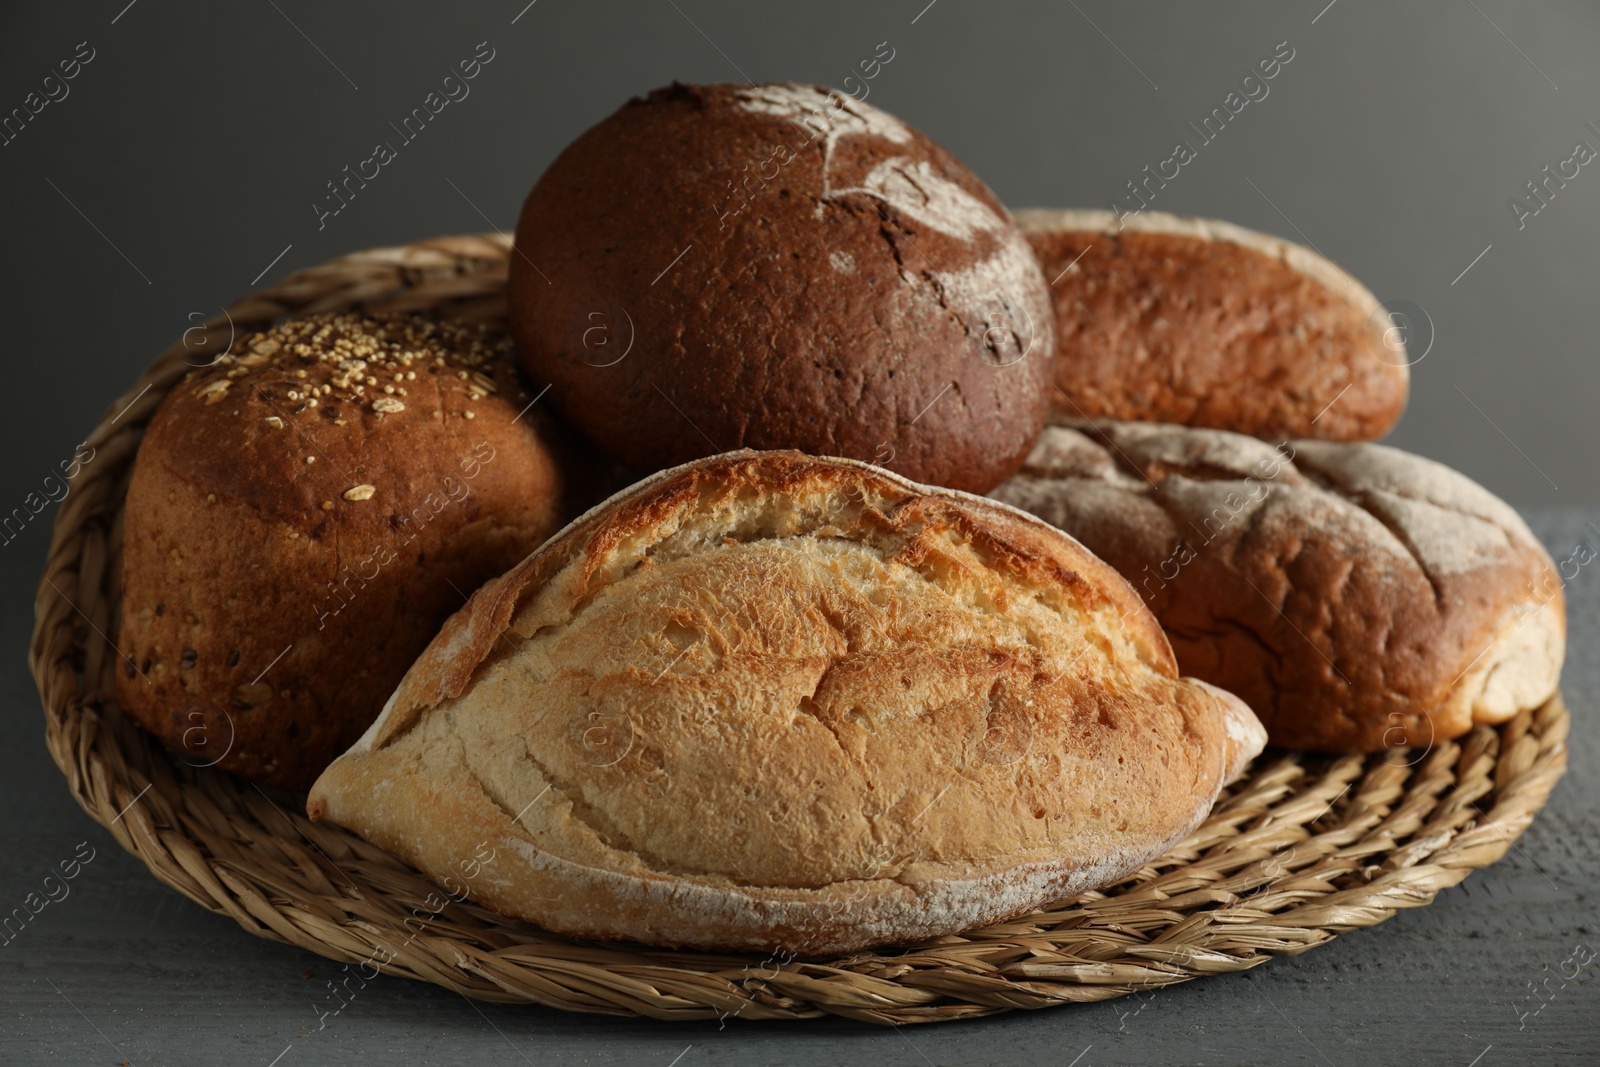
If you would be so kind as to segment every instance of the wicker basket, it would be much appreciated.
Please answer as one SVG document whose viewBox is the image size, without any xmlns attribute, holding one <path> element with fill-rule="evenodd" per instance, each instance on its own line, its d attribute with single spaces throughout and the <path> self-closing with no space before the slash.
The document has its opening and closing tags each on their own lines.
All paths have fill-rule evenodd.
<svg viewBox="0 0 1600 1067">
<path fill-rule="evenodd" d="M 1503 855 L 1541 807 L 1566 766 L 1567 712 L 1559 698 L 1508 722 L 1429 749 L 1342 758 L 1270 751 L 1219 802 L 1204 826 L 1169 854 L 1114 888 L 1077 897 L 1012 922 L 895 951 L 811 962 L 574 943 L 468 903 L 448 900 L 429 879 L 347 831 L 305 818 L 302 797 L 273 795 L 218 770 L 188 767 L 119 713 L 111 699 L 122 502 L 141 430 L 166 391 L 189 369 L 225 349 L 231 338 L 283 318 L 332 310 L 419 311 L 489 323 L 504 322 L 508 244 L 500 237 L 446 238 L 354 254 L 296 274 L 246 298 L 163 354 L 111 408 L 87 440 L 96 450 L 61 507 L 38 596 L 30 661 L 47 711 L 47 743 L 79 803 L 163 882 L 259 936 L 304 947 L 370 978 L 373 969 L 437 983 L 476 998 L 669 1019 L 792 1019 L 834 1014 L 884 1024 L 936 1021 L 1112 997 L 1259 964 L 1278 954 L 1295 954 L 1418 905 Z"/>
</svg>

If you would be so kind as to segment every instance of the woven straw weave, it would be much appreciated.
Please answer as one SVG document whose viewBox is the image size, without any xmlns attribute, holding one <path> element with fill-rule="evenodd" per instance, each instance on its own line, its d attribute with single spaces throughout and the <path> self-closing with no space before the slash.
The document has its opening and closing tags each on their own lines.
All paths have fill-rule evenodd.
<svg viewBox="0 0 1600 1067">
<path fill-rule="evenodd" d="M 811 961 L 578 944 L 447 896 L 432 881 L 340 827 L 309 822 L 299 796 L 272 795 L 218 770 L 193 767 L 167 753 L 117 711 L 111 699 L 122 502 L 140 432 L 164 395 L 186 371 L 225 350 L 232 338 L 282 318 L 335 310 L 420 311 L 493 324 L 504 323 L 508 244 L 504 237 L 467 235 L 357 253 L 295 274 L 242 300 L 165 352 L 109 410 L 87 441 L 97 450 L 62 504 L 39 592 L 30 660 L 47 711 L 47 743 L 79 803 L 163 882 L 256 935 L 304 947 L 370 977 L 375 969 L 440 984 L 476 998 L 673 1019 L 790 1019 L 832 1014 L 885 1024 L 935 1021 L 1108 998 L 1213 974 L 1247 969 L 1421 905 L 1503 855 L 1530 822 L 1565 769 L 1568 714 L 1559 698 L 1508 722 L 1429 749 L 1335 757 L 1269 751 L 1220 801 L 1205 825 L 1171 853 L 1110 890 L 1090 893 L 1007 923 L 897 951 Z"/>
</svg>

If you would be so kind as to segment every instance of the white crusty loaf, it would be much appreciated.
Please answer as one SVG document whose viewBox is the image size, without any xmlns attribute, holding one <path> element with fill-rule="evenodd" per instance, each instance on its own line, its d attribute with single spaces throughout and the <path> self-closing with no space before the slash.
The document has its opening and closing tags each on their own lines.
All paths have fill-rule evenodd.
<svg viewBox="0 0 1600 1067">
<path fill-rule="evenodd" d="M 1122 572 L 1146 598 L 1167 632 L 1184 672 L 1225 687 L 1251 704 L 1277 746 L 1338 751 L 1373 751 L 1459 737 L 1477 723 L 1499 723 L 1548 699 L 1557 688 L 1564 655 L 1566 626 L 1561 578 L 1541 544 L 1513 509 L 1461 474 L 1430 460 L 1380 445 L 1299 440 L 1274 446 L 1240 434 L 1167 425 L 1109 422 L 1064 424 L 1048 428 L 1021 472 L 994 492 L 997 499 L 1024 508 L 1071 534 Z"/>
<path fill-rule="evenodd" d="M 1130 586 L 1074 540 L 1016 509 L 961 493 L 924 487 L 867 464 L 780 452 L 737 452 L 698 461 L 649 478 L 600 505 L 470 599 L 413 667 L 370 731 L 317 781 L 309 800 L 311 816 L 345 825 L 439 879 L 473 868 L 469 891 L 484 904 L 567 935 L 701 948 L 834 953 L 943 935 L 1006 919 L 1127 876 L 1189 834 L 1266 740 L 1261 725 L 1239 699 L 1205 684 L 1180 679 L 1167 639 Z"/>
</svg>

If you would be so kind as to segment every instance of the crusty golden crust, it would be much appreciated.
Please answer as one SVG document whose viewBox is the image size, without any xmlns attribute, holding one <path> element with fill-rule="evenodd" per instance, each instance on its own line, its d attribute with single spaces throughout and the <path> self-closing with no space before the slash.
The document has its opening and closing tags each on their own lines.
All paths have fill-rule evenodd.
<svg viewBox="0 0 1600 1067">
<path fill-rule="evenodd" d="M 192 763 L 216 764 L 252 780 L 302 789 L 364 730 L 437 627 L 478 584 L 520 559 L 567 519 L 569 486 L 554 449 L 560 438 L 535 410 L 517 419 L 529 401 L 505 343 L 469 328 L 405 317 L 319 316 L 239 339 L 231 353 L 193 372 L 171 391 L 152 419 L 136 458 L 124 514 L 118 699 L 123 708 Z"/>
<path fill-rule="evenodd" d="M 1122 217 L 1108 211 L 1033 210 L 1015 214 L 1048 279 L 1057 322 L 1056 411 L 1073 418 L 1142 420 L 1227 429 L 1275 440 L 1290 436 L 1362 441 L 1381 437 L 1398 421 L 1406 403 L 1409 379 L 1407 345 L 1371 291 L 1312 249 L 1220 221 L 1149 212 Z"/>
<path fill-rule="evenodd" d="M 308 811 L 351 828 L 441 879 L 486 846 L 494 852 L 470 886 L 483 903 L 565 934 L 697 947 L 835 952 L 944 934 L 1002 919 L 1119 878 L 1170 847 L 1207 813 L 1221 785 L 1261 750 L 1265 732 L 1236 697 L 1180 678 L 1163 634 L 1125 581 L 1074 541 L 1024 513 L 968 495 L 926 488 L 867 465 L 788 453 L 742 453 L 704 459 L 648 479 L 590 512 L 503 577 L 489 583 L 440 631 L 368 733 L 313 786 Z"/>
<path fill-rule="evenodd" d="M 994 492 L 997 499 L 1022 507 L 1075 536 L 1127 576 L 1163 623 L 1184 671 L 1235 692 L 1257 712 L 1276 746 L 1335 751 L 1373 751 L 1458 737 L 1479 722 L 1497 723 L 1546 700 L 1557 688 L 1564 650 L 1565 612 L 1560 579 L 1546 551 L 1511 508 L 1460 474 L 1431 461 L 1379 445 L 1300 440 L 1278 446 L 1224 431 L 1111 421 L 1050 426 L 1021 472 Z"/>
</svg>

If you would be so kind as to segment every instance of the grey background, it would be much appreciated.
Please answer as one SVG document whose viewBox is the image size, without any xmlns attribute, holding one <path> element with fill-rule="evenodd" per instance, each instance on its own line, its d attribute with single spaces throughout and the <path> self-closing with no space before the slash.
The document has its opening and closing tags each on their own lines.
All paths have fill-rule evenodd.
<svg viewBox="0 0 1600 1067">
<path fill-rule="evenodd" d="M 236 5 L 103 0 L 79 5 L 8 3 L 0 14 L 0 113 L 14 107 L 84 40 L 96 56 L 0 155 L 0 239 L 12 255 L 5 288 L 7 416 L 0 424 L 0 513 L 34 492 L 146 363 L 192 323 L 261 283 L 354 249 L 513 224 L 525 190 L 566 142 L 631 96 L 670 81 L 799 80 L 838 85 L 885 40 L 896 50 L 868 97 L 946 144 L 1013 206 L 1106 206 L 1284 40 L 1296 57 L 1151 206 L 1224 218 L 1314 244 L 1385 298 L 1424 309 L 1436 337 L 1414 372 L 1411 407 L 1391 442 L 1454 465 L 1525 509 L 1558 560 L 1600 537 L 1595 421 L 1594 280 L 1600 272 L 1600 166 L 1589 165 L 1520 231 L 1506 201 L 1581 140 L 1600 149 L 1600 9 L 1592 4 L 1290 2 L 1209 4 L 1004 3 L 951 0 L 805 5 L 684 0 L 620 4 L 565 0 L 317 5 L 303 0 L 252 0 Z M 0 755 L 0 905 L 7 911 L 83 839 L 100 850 L 69 897 L 0 951 L 0 1058 L 8 1062 L 258 1063 L 453 1062 L 472 1055 L 542 1063 L 625 1062 L 694 1063 L 926 1062 L 1193 1063 L 1599 1063 L 1593 975 L 1583 974 L 1519 1031 L 1528 983 L 1548 977 L 1579 941 L 1594 945 L 1600 755 L 1587 722 L 1596 685 L 1600 598 L 1587 568 L 1573 583 L 1568 695 L 1577 716 L 1573 773 L 1515 853 L 1427 908 L 1296 959 L 1163 993 L 1130 1018 L 1131 1001 L 893 1034 L 847 1025 L 677 1027 L 484 1006 L 412 982 L 378 981 L 324 1031 L 311 1031 L 315 957 L 255 940 L 161 887 L 71 804 L 41 743 L 38 699 L 23 665 L 33 586 L 48 539 L 48 513 L 0 551 L 5 708 L 17 740 Z M 356 200 L 319 230 L 313 201 L 484 40 L 496 59 Z"/>
</svg>

